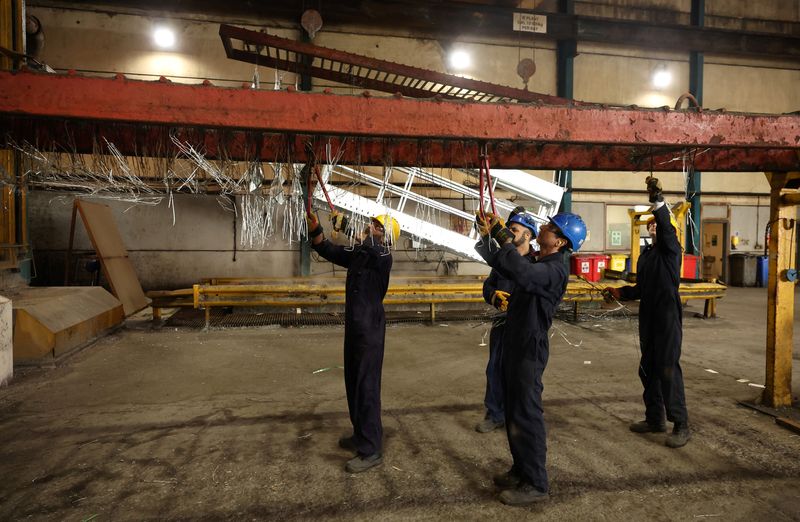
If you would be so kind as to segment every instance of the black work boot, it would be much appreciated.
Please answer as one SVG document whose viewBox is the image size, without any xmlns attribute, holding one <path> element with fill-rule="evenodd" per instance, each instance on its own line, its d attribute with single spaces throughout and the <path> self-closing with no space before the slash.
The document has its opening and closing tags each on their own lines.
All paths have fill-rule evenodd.
<svg viewBox="0 0 800 522">
<path fill-rule="evenodd" d="M 483 421 L 476 425 L 475 430 L 480 433 L 487 433 L 504 427 L 505 425 L 504 421 L 496 421 L 492 419 L 487 417 Z"/>
<path fill-rule="evenodd" d="M 633 423 L 629 427 L 630 431 L 637 433 L 657 433 L 666 432 L 666 426 L 663 421 L 657 424 L 653 424 L 645 420 Z"/>
<path fill-rule="evenodd" d="M 339 447 L 346 450 L 353 452 L 357 451 L 353 436 L 348 437 L 341 437 L 338 442 Z"/>
<path fill-rule="evenodd" d="M 687 444 L 687 443 L 691 437 L 691 434 L 687 423 L 679 423 L 675 422 L 672 433 L 668 435 L 665 441 L 665 445 L 671 448 L 679 448 Z"/>
<path fill-rule="evenodd" d="M 520 483 L 522 479 L 516 471 L 513 468 L 508 471 L 504 473 L 493 476 L 493 481 L 496 486 L 501 489 L 512 489 L 517 487 Z"/>
<path fill-rule="evenodd" d="M 521 482 L 516 488 L 506 490 L 501 492 L 500 497 L 501 502 L 508 505 L 517 506 L 527 505 L 549 499 L 549 494 L 536 488 L 530 484 L 525 482 Z"/>
<path fill-rule="evenodd" d="M 350 473 L 359 473 L 383 463 L 382 454 L 376 453 L 368 456 L 363 456 L 358 455 L 346 463 L 345 470 Z"/>
</svg>

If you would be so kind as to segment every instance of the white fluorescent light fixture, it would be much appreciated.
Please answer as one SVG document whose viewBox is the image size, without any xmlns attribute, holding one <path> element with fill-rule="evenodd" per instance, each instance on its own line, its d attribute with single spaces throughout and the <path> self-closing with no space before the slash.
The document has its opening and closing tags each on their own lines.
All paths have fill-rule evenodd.
<svg viewBox="0 0 800 522">
<path fill-rule="evenodd" d="M 462 70 L 466 69 L 470 67 L 472 63 L 470 54 L 463 50 L 454 50 L 450 55 L 450 59 L 449 59 L 451 67 L 456 70 Z"/>
<path fill-rule="evenodd" d="M 653 84 L 655 88 L 662 89 L 668 87 L 672 82 L 672 76 L 671 72 L 664 68 L 659 68 L 661 69 L 657 69 L 653 76 Z"/>
<path fill-rule="evenodd" d="M 170 29 L 166 27 L 159 27 L 155 29 L 153 34 L 153 38 L 156 45 L 161 48 L 172 48 L 175 43 L 175 36 L 174 32 Z"/>
</svg>

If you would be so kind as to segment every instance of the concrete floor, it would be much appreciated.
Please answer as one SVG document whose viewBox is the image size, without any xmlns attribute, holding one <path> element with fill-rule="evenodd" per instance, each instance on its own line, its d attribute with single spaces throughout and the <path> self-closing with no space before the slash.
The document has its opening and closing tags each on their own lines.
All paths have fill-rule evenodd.
<svg viewBox="0 0 800 522">
<path fill-rule="evenodd" d="M 481 418 L 487 348 L 478 346 L 486 326 L 472 323 L 388 327 L 383 393 L 386 456 L 384 466 L 356 476 L 342 471 L 348 455 L 337 447 L 337 438 L 349 430 L 341 368 L 342 329 L 330 327 L 238 329 L 206 332 L 169 329 L 154 330 L 136 323 L 82 351 L 59 368 L 24 372 L 0 392 L 0 520 L 287 519 L 477 519 L 610 520 L 799 520 L 800 512 L 800 436 L 776 425 L 772 418 L 737 405 L 737 401 L 756 398 L 760 390 L 736 379 L 764 383 L 766 290 L 733 288 L 719 306 L 720 319 L 705 322 L 691 316 L 702 309 L 698 301 L 686 310 L 683 365 L 694 437 L 687 447 L 674 451 L 663 446 L 663 436 L 631 434 L 626 425 L 643 417 L 634 319 L 589 317 L 576 324 L 556 321 L 544 386 L 552 499 L 532 508 L 509 508 L 497 502 L 490 476 L 510 465 L 505 433 L 477 434 L 472 427 Z M 800 362 L 795 354 L 795 394 L 800 387 Z"/>
</svg>

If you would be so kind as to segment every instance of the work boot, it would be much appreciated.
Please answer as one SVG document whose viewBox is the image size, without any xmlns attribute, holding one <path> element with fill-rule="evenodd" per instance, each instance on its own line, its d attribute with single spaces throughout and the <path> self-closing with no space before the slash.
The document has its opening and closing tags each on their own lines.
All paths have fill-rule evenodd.
<svg viewBox="0 0 800 522">
<path fill-rule="evenodd" d="M 520 483 L 522 479 L 513 468 L 507 472 L 493 476 L 493 480 L 494 484 L 499 488 L 503 490 L 516 488 Z"/>
<path fill-rule="evenodd" d="M 672 433 L 668 435 L 665 441 L 665 445 L 671 448 L 679 448 L 687 444 L 691 436 L 688 424 L 684 423 L 679 423 L 675 422 Z"/>
<path fill-rule="evenodd" d="M 350 473 L 359 473 L 365 471 L 382 463 L 383 461 L 382 454 L 376 453 L 368 456 L 363 456 L 358 455 L 346 463 L 345 470 Z"/>
<path fill-rule="evenodd" d="M 345 450 L 353 452 L 357 451 L 353 436 L 348 437 L 341 437 L 338 442 L 339 447 Z"/>
<path fill-rule="evenodd" d="M 508 505 L 517 506 L 527 505 L 549 499 L 549 494 L 536 488 L 530 484 L 525 482 L 521 482 L 516 488 L 506 490 L 501 492 L 500 497 L 501 502 Z"/>
<path fill-rule="evenodd" d="M 646 420 L 633 423 L 629 426 L 630 431 L 637 433 L 657 433 L 666 432 L 666 426 L 663 422 L 656 424 L 652 424 Z"/>
<path fill-rule="evenodd" d="M 505 426 L 504 421 L 496 421 L 492 419 L 487 417 L 482 421 L 475 426 L 475 430 L 480 433 L 487 433 L 503 427 Z"/>
</svg>

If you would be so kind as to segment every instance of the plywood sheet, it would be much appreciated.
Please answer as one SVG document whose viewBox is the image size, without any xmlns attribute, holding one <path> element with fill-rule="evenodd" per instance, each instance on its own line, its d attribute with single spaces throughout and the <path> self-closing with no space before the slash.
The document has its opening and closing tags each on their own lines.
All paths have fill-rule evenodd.
<svg viewBox="0 0 800 522">
<path fill-rule="evenodd" d="M 129 258 L 110 208 L 106 205 L 79 200 L 75 200 L 76 204 L 90 239 L 101 261 L 105 277 L 108 281 L 115 296 L 122 302 L 125 315 L 129 316 L 149 305 L 150 301 L 144 294 L 143 290 Z"/>
</svg>

